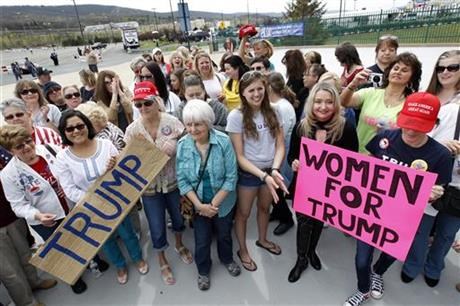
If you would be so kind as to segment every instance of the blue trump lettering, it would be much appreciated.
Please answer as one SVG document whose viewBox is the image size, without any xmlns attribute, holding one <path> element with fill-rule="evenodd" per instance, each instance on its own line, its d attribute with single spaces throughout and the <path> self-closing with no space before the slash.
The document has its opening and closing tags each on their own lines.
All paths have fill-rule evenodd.
<svg viewBox="0 0 460 306">
<path fill-rule="evenodd" d="M 45 247 L 39 255 L 39 257 L 43 258 L 53 249 L 55 249 L 60 252 L 72 258 L 81 264 L 84 265 L 86 264 L 86 260 L 77 254 L 63 246 L 57 243 L 60 238 L 63 234 L 61 232 L 57 232 L 48 242 Z"/>
</svg>

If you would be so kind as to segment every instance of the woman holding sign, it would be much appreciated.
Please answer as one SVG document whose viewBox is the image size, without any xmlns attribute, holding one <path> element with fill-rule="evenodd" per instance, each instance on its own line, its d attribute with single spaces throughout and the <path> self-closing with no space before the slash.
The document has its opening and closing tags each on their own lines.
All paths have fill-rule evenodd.
<svg viewBox="0 0 460 306">
<path fill-rule="evenodd" d="M 283 130 L 281 122 L 281 116 L 278 109 L 270 104 L 267 89 L 268 87 L 266 77 L 258 71 L 245 72 L 240 81 L 239 88 L 241 104 L 239 108 L 232 110 L 228 117 L 226 130 L 230 135 L 237 157 L 239 169 L 238 194 L 238 201 L 235 219 L 235 229 L 240 248 L 237 253 L 245 269 L 249 271 L 255 271 L 257 266 L 250 256 L 246 243 L 246 235 L 247 223 L 254 200 L 257 196 L 257 220 L 259 238 L 255 245 L 275 255 L 281 255 L 281 247 L 267 239 L 267 232 L 269 217 L 269 210 L 272 198 L 276 204 L 278 200 L 277 189 L 280 188 L 287 193 L 287 189 L 280 171 L 285 152 Z"/>
<path fill-rule="evenodd" d="M 63 143 L 69 146 L 58 154 L 56 163 L 57 175 L 67 197 L 73 202 L 78 203 L 84 196 L 90 187 L 97 179 L 115 166 L 116 161 L 116 157 L 119 153 L 110 140 L 96 138 L 96 132 L 91 122 L 84 114 L 79 111 L 73 110 L 68 110 L 62 114 L 59 127 Z M 130 222 L 130 218 L 125 218 L 116 230 L 118 234 L 124 242 L 132 261 L 136 263 L 137 269 L 140 274 L 146 274 L 148 271 L 148 265 L 143 259 L 141 250 L 138 239 Z M 117 243 L 115 234 L 107 239 L 102 248 L 109 259 L 117 268 L 117 279 L 120 284 L 125 284 L 128 280 L 128 271 L 126 261 Z"/>
<path fill-rule="evenodd" d="M 397 124 L 401 129 L 386 130 L 379 133 L 367 144 L 366 149 L 374 156 L 380 159 L 389 160 L 393 163 L 416 169 L 420 171 L 426 171 L 438 174 L 436 184 L 433 187 L 425 212 L 430 210 L 431 203 L 440 197 L 443 193 L 443 189 L 440 185 L 447 184 L 452 178 L 451 155 L 446 148 L 427 135 L 435 125 L 440 106 L 439 99 L 429 93 L 419 92 L 408 96 L 397 119 Z M 382 299 L 384 292 L 384 286 L 383 275 L 396 259 L 385 252 L 381 252 L 378 260 L 372 266 L 374 246 L 357 239 L 355 262 L 358 285 L 358 291 L 347 299 L 343 306 L 359 306 L 371 298 Z M 428 235 L 433 225 L 434 217 L 424 213 L 407 258 L 408 261 L 413 255 L 417 259 L 424 258 L 426 254 L 423 248 L 428 242 Z M 402 205 L 410 205 L 403 201 Z"/>
<path fill-rule="evenodd" d="M 358 151 L 358 140 L 356 132 L 352 124 L 341 115 L 341 110 L 339 94 L 335 86 L 328 83 L 319 83 L 312 88 L 305 107 L 305 118 L 297 124 L 292 133 L 288 161 L 292 166 L 293 171 L 297 172 L 299 168 L 299 157 L 301 145 L 301 138 L 304 137 L 352 151 Z M 323 226 L 323 222 L 297 212 L 296 214 L 298 223 L 297 232 L 297 262 L 289 274 L 288 278 L 289 282 L 295 282 L 300 278 L 301 274 L 308 266 L 308 260 L 315 270 L 321 270 L 321 262 L 316 252 L 316 248 L 319 241 Z"/>
</svg>

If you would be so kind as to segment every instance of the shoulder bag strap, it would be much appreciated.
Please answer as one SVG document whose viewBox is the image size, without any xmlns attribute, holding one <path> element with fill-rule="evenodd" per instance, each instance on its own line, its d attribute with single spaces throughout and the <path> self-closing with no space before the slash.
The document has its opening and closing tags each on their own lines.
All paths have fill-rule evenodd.
<svg viewBox="0 0 460 306">
<path fill-rule="evenodd" d="M 204 165 L 200 170 L 198 180 L 197 186 L 194 189 L 195 193 L 202 180 L 203 175 L 206 168 L 210 153 L 212 146 L 212 144 L 210 144 L 206 157 Z"/>
<path fill-rule="evenodd" d="M 458 140 L 460 132 L 460 106 L 459 108 L 457 117 L 455 133 L 454 134 L 454 140 Z"/>
</svg>

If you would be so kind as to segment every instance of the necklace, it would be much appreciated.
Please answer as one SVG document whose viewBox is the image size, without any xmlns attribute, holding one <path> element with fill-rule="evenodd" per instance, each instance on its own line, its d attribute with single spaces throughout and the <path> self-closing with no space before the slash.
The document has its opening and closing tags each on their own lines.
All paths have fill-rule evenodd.
<svg viewBox="0 0 460 306">
<path fill-rule="evenodd" d="M 390 108 L 402 104 L 400 103 L 404 102 L 405 98 L 403 94 L 399 95 L 399 97 L 395 98 L 397 97 L 392 96 L 386 92 L 385 91 L 384 97 L 384 101 L 383 101 L 386 108 Z"/>
</svg>

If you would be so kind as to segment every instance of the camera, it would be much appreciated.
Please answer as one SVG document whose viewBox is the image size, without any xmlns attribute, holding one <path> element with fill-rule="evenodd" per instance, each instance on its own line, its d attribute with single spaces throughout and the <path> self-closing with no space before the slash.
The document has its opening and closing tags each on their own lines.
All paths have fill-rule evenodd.
<svg viewBox="0 0 460 306">
<path fill-rule="evenodd" d="M 370 73 L 368 78 L 368 82 L 371 83 L 374 88 L 378 88 L 381 87 L 383 79 L 383 74 L 379 73 L 375 73 L 374 72 Z"/>
</svg>

